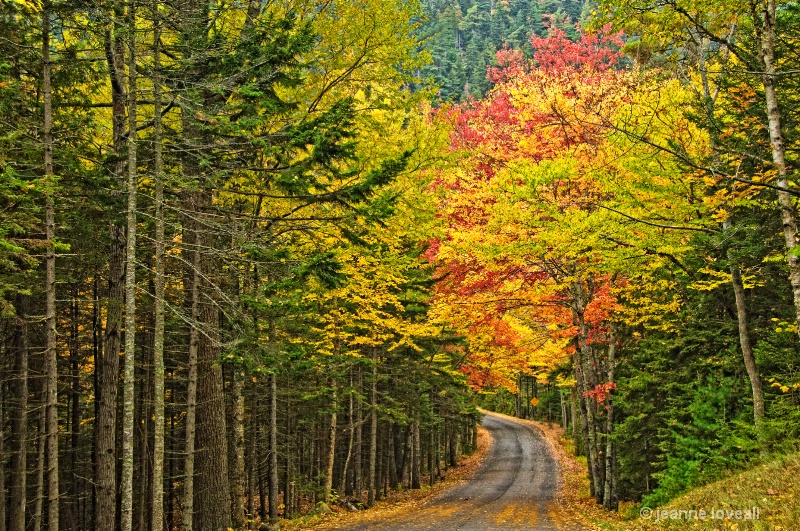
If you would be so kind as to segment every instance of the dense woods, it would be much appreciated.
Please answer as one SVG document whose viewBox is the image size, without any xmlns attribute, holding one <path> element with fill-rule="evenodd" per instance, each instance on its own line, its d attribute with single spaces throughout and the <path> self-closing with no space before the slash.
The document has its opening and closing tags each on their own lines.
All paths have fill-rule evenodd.
<svg viewBox="0 0 800 531">
<path fill-rule="evenodd" d="M 477 445 L 478 406 L 563 425 L 576 453 L 584 458 L 592 496 L 609 511 L 626 499 L 657 505 L 736 468 L 796 450 L 800 441 L 800 268 L 796 197 L 799 6 L 792 2 L 540 2 L 527 0 L 442 2 L 298 0 L 260 2 L 0 0 L 0 529 L 192 530 L 253 529 L 333 506 L 367 508 L 393 491 L 435 483 Z"/>
<path fill-rule="evenodd" d="M 190 1 L 174 3 L 2 3 L 2 230 L 2 462 L 1 529 L 224 529 L 287 518 L 341 498 L 369 505 L 391 488 L 433 482 L 475 444 L 475 412 L 451 355 L 441 351 L 458 339 L 427 317 L 433 271 L 421 258 L 421 234 L 429 215 L 420 172 L 434 164 L 444 135 L 425 125 L 417 110 L 428 94 L 403 91 L 418 60 L 409 30 L 410 8 L 399 2 L 218 5 Z"/>
</svg>

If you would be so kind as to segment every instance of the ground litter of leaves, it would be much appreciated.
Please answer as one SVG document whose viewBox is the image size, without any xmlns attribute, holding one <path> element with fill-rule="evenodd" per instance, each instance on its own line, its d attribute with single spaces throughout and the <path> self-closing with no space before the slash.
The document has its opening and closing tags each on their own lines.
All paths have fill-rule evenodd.
<svg viewBox="0 0 800 531">
<path fill-rule="evenodd" d="M 483 461 L 491 445 L 491 436 L 487 430 L 479 426 L 478 431 L 477 450 L 472 454 L 461 459 L 456 467 L 450 468 L 445 474 L 445 478 L 432 486 L 425 485 L 420 489 L 412 489 L 397 491 L 390 490 L 387 496 L 382 500 L 377 502 L 370 508 L 362 511 L 354 512 L 337 505 L 331 506 L 331 514 L 323 514 L 313 515 L 283 523 L 281 530 L 330 530 L 343 528 L 369 522 L 382 520 L 403 512 L 416 509 L 422 501 L 426 501 L 440 494 L 451 487 L 468 480 Z"/>
</svg>

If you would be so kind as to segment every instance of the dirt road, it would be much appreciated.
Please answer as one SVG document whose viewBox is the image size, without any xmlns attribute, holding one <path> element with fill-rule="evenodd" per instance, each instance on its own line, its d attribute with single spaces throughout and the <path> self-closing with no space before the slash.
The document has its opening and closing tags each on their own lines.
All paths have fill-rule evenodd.
<svg viewBox="0 0 800 531">
<path fill-rule="evenodd" d="M 379 522 L 369 522 L 346 528 L 352 531 L 389 531 L 448 530 L 481 531 L 497 530 L 578 531 L 580 528 L 560 517 L 560 509 L 555 498 L 558 488 L 559 468 L 544 438 L 529 427 L 504 417 L 487 414 L 482 425 L 491 432 L 493 444 L 484 462 L 469 481 L 448 490 L 414 510 L 403 511 Z"/>
</svg>

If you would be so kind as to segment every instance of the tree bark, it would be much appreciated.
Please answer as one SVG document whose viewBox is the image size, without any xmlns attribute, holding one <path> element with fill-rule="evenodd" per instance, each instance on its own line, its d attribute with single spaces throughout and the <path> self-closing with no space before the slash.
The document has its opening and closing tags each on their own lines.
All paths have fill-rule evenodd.
<svg viewBox="0 0 800 531">
<path fill-rule="evenodd" d="M 278 505 L 277 501 L 279 488 L 278 481 L 278 459 L 277 436 L 277 375 L 273 372 L 270 376 L 270 405 L 269 460 L 268 472 L 269 476 L 268 481 L 269 515 L 270 521 L 274 523 L 278 517 Z"/>
<path fill-rule="evenodd" d="M 572 309 L 575 323 L 578 327 L 576 356 L 575 363 L 582 405 L 583 434 L 587 453 L 587 464 L 589 471 L 592 495 L 601 503 L 603 492 L 602 479 L 598 453 L 599 447 L 597 434 L 597 421 L 594 410 L 595 404 L 593 398 L 587 394 L 599 383 L 595 372 L 598 367 L 592 351 L 592 347 L 588 342 L 588 328 L 585 321 L 584 313 L 589 301 L 589 295 L 579 280 L 573 283 L 573 297 L 574 305 Z"/>
<path fill-rule="evenodd" d="M 46 443 L 46 410 L 42 409 L 39 415 L 37 438 L 38 438 L 37 447 L 36 491 L 34 502 L 34 507 L 32 515 L 32 531 L 41 531 L 42 518 L 43 512 L 44 486 L 45 453 Z M 42 385 L 43 395 L 46 394 L 46 381 Z"/>
<path fill-rule="evenodd" d="M 258 426 L 258 388 L 255 380 L 252 385 L 251 396 L 252 400 L 250 408 L 250 435 L 248 443 L 248 452 L 247 461 L 252 465 L 248 467 L 248 500 L 247 513 L 251 519 L 255 516 L 255 486 L 256 480 L 254 476 L 258 471 L 258 467 L 253 465 L 257 462 L 258 458 L 257 447 L 257 441 L 259 433 Z"/>
<path fill-rule="evenodd" d="M 136 7 L 135 0 L 128 0 L 128 52 L 127 56 L 128 78 L 127 104 L 128 110 L 127 155 L 127 210 L 126 223 L 127 227 L 125 277 L 125 328 L 122 448 L 121 498 L 120 505 L 122 531 L 132 531 L 133 523 L 134 428 L 135 362 L 136 307 L 136 272 L 137 174 L 137 113 L 136 30 Z"/>
<path fill-rule="evenodd" d="M 219 332 L 219 316 L 212 278 L 216 270 L 213 254 L 214 242 L 214 230 L 207 221 L 213 202 L 213 189 L 200 162 L 200 156 L 210 144 L 191 110 L 184 109 L 182 120 L 184 140 L 186 151 L 182 161 L 184 176 L 197 182 L 197 189 L 191 192 L 189 199 L 193 229 L 193 250 L 197 260 L 194 286 L 198 308 L 197 319 L 192 321 L 191 327 L 196 329 L 197 359 L 195 467 L 195 477 L 193 509 L 194 526 L 201 531 L 225 531 L 230 525 L 230 509 L 231 499 L 228 480 L 228 447 L 226 425 L 226 413 L 220 357 Z M 193 86 L 187 96 L 198 109 L 212 99 L 212 95 L 202 91 L 192 93 L 196 84 L 204 75 L 204 66 L 191 54 L 207 42 L 208 6 L 195 0 L 188 0 L 182 13 L 186 40 L 186 60 L 189 64 L 188 82 Z"/>
<path fill-rule="evenodd" d="M 242 367 L 234 366 L 231 389 L 232 393 L 233 411 L 232 425 L 233 433 L 233 449 L 234 455 L 230 486 L 232 497 L 232 522 L 235 529 L 242 529 L 246 526 L 245 503 L 245 449 L 244 416 L 245 412 L 243 391 L 244 387 L 244 371 Z"/>
<path fill-rule="evenodd" d="M 153 27 L 153 151 L 155 222 L 155 249 L 153 265 L 154 287 L 153 377 L 154 385 L 153 408 L 154 412 L 153 477 L 151 524 L 152 531 L 157 531 L 164 528 L 164 494 L 163 487 L 165 444 L 165 406 L 164 402 L 165 382 L 164 349 L 165 315 L 165 266 L 164 262 L 165 250 L 164 187 L 162 131 L 161 74 L 160 52 L 161 22 L 158 12 L 159 0 L 154 0 L 152 5 Z"/>
<path fill-rule="evenodd" d="M 348 471 L 352 454 L 354 439 L 354 409 L 353 388 L 352 367 L 350 370 L 350 386 L 348 400 L 348 426 L 347 430 L 348 436 L 347 445 L 347 449 L 341 473 L 341 478 L 338 486 L 339 496 L 343 498 L 346 494 L 346 490 Z"/>
<path fill-rule="evenodd" d="M 24 296 L 18 296 L 17 313 L 15 317 L 13 342 L 14 352 L 13 393 L 15 400 L 11 410 L 12 414 L 11 450 L 10 469 L 11 474 L 10 495 L 9 526 L 12 530 L 25 530 L 26 498 L 27 460 L 28 362 L 27 327 Z M 3 495 L 1 503 L 5 504 L 6 497 Z"/>
<path fill-rule="evenodd" d="M 754 423 L 758 432 L 764 415 L 764 397 L 760 379 L 753 352 L 748 324 L 749 320 L 746 309 L 744 287 L 742 283 L 741 272 L 732 249 L 728 248 L 726 253 L 729 263 L 737 313 L 737 320 L 740 344 L 747 373 L 750 380 L 754 403 Z M 701 38 L 698 56 L 702 84 L 706 103 L 709 130 L 713 130 L 715 125 L 713 121 L 715 103 L 717 98 L 717 93 L 712 93 L 706 65 L 707 41 Z M 732 212 L 728 211 L 728 216 L 722 223 L 724 233 L 730 232 L 733 226 L 731 219 Z M 715 154 L 715 167 L 719 162 L 716 138 L 712 135 L 711 139 Z M 734 30 L 730 30 L 733 36 Z"/>
<path fill-rule="evenodd" d="M 377 405 L 378 400 L 377 389 L 378 366 L 377 365 L 377 348 L 373 348 L 373 364 L 370 401 L 370 435 L 369 458 L 369 465 L 368 490 L 367 505 L 372 506 L 376 499 L 377 450 L 377 430 L 378 426 Z"/>
<path fill-rule="evenodd" d="M 603 506 L 606 510 L 612 510 L 616 509 L 615 496 L 613 481 L 614 456 L 612 435 L 613 431 L 614 403 L 613 402 L 612 391 L 609 391 L 606 403 L 606 427 L 605 434 L 606 438 L 605 451 L 605 468 L 604 483 Z M 611 383 L 615 382 L 615 362 L 616 346 L 616 325 L 610 321 L 609 326 L 608 364 L 607 381 Z"/>
<path fill-rule="evenodd" d="M 411 428 L 412 439 L 411 444 L 412 450 L 410 466 L 411 470 L 411 489 L 417 489 L 421 488 L 421 444 L 419 420 L 418 412 L 415 412 Z"/>
<path fill-rule="evenodd" d="M 737 320 L 740 344 L 747 373 L 750 381 L 753 398 L 754 410 L 754 423 L 759 434 L 764 414 L 764 395 L 759 373 L 752 348 L 748 324 L 749 320 L 746 307 L 744 287 L 742 283 L 741 272 L 730 249 L 727 254 L 730 264 L 730 269 L 737 313 Z M 730 220 L 724 220 L 723 227 L 726 231 L 731 228 Z"/>
<path fill-rule="evenodd" d="M 190 309 L 191 325 L 189 331 L 188 358 L 187 403 L 185 422 L 185 430 L 184 487 L 183 492 L 182 517 L 183 531 L 192 531 L 194 518 L 194 489 L 196 421 L 197 409 L 197 390 L 198 340 L 199 332 L 197 324 L 199 317 L 199 251 L 190 245 L 195 241 L 194 231 L 188 229 L 184 239 L 184 244 L 190 244 L 189 253 L 191 257 L 191 267 L 188 275 L 190 287 Z"/>
<path fill-rule="evenodd" d="M 353 487 L 355 500 L 361 501 L 362 497 L 363 484 L 362 463 L 362 436 L 363 432 L 362 413 L 362 402 L 360 398 L 356 405 L 356 422 L 355 445 L 354 472 Z M 358 372 L 358 384 L 359 394 L 363 393 L 363 374 L 362 369 L 359 365 Z"/>
<path fill-rule="evenodd" d="M 47 419 L 46 423 L 47 437 L 48 522 L 50 529 L 59 530 L 59 496 L 57 380 L 56 291 L 55 218 L 53 195 L 52 191 L 48 191 L 46 198 L 46 238 L 47 242 L 46 259 L 46 306 L 45 310 L 46 340 L 45 370 L 47 383 L 46 402 Z M 50 49 L 50 1 L 45 0 L 42 7 L 42 47 L 43 75 L 42 79 L 44 136 L 44 168 L 45 180 L 53 180 L 52 97 Z"/>
<path fill-rule="evenodd" d="M 773 162 L 778 173 L 777 183 L 780 209 L 788 261 L 789 277 L 792 288 L 796 315 L 797 333 L 800 334 L 800 256 L 796 249 L 798 243 L 797 236 L 798 230 L 793 199 L 789 192 L 790 186 L 789 174 L 785 158 L 786 149 L 783 137 L 782 122 L 776 87 L 776 70 L 774 56 L 776 33 L 776 0 L 765 0 L 762 4 L 760 33 L 761 41 L 761 59 L 764 69 L 762 79 L 765 98 L 765 105 Z"/>
<path fill-rule="evenodd" d="M 109 227 L 108 296 L 103 350 L 100 366 L 100 398 L 95 426 L 95 529 L 114 529 L 116 525 L 117 505 L 117 454 L 116 441 L 118 385 L 124 298 L 124 254 L 126 246 L 125 229 L 118 219 L 113 219 Z M 125 128 L 125 108 L 124 81 L 122 77 L 124 58 L 120 37 L 115 33 L 114 23 L 110 22 L 105 35 L 105 49 L 112 89 L 112 118 L 113 150 L 116 157 L 112 177 L 122 190 L 125 160 L 122 156 Z M 112 198 L 116 204 L 118 193 Z M 122 14 L 112 14 L 115 19 Z"/>
<path fill-rule="evenodd" d="M 6 531 L 6 485 L 5 446 L 4 442 L 6 433 L 5 431 L 4 402 L 4 383 L 2 370 L 0 370 L 0 501 L 0 531 Z"/>
<path fill-rule="evenodd" d="M 287 396 L 286 404 L 286 440 L 287 438 L 286 453 L 285 482 L 284 487 L 284 518 L 289 518 L 293 514 L 294 508 L 294 479 L 294 458 L 292 452 L 291 442 L 293 439 L 291 410 L 292 406 L 291 396 Z"/>
<path fill-rule="evenodd" d="M 327 451 L 326 468 L 323 489 L 323 500 L 326 504 L 330 503 L 333 483 L 333 475 L 335 459 L 335 452 L 337 429 L 337 410 L 338 406 L 337 399 L 336 381 L 332 381 L 333 391 L 331 402 L 332 411 L 331 411 L 328 429 L 327 446 Z"/>
<path fill-rule="evenodd" d="M 577 402 L 577 381 L 576 384 L 571 387 L 570 392 L 570 413 L 572 424 L 571 429 L 572 427 L 573 452 L 575 456 L 581 455 L 582 449 L 580 438 L 580 426 Z"/>
</svg>

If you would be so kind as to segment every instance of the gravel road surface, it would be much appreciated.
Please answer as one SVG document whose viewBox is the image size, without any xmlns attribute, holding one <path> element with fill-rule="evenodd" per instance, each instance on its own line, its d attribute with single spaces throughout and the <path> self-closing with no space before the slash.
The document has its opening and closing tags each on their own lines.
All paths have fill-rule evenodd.
<svg viewBox="0 0 800 531">
<path fill-rule="evenodd" d="M 487 413 L 482 423 L 491 434 L 493 442 L 484 462 L 469 480 L 448 490 L 419 506 L 379 522 L 371 522 L 347 528 L 353 531 L 395 531 L 444 530 L 482 531 L 498 530 L 577 531 L 581 528 L 559 516 L 560 509 L 555 498 L 558 488 L 559 468 L 543 436 L 529 426 Z"/>
</svg>

